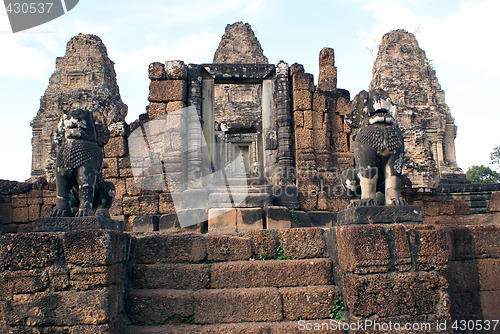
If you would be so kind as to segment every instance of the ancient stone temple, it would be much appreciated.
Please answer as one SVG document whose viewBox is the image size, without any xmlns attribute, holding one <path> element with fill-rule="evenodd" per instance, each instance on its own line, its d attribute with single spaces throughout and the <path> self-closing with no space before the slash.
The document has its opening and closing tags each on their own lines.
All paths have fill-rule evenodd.
<svg viewBox="0 0 500 334">
<path fill-rule="evenodd" d="M 455 147 L 456 127 L 449 109 L 445 102 L 444 93 L 438 81 L 431 61 L 427 59 L 425 52 L 420 48 L 414 35 L 403 30 L 395 30 L 384 35 L 373 68 L 373 76 L 369 89 L 381 88 L 387 91 L 398 107 L 398 123 L 404 134 L 405 138 L 406 157 L 404 173 L 409 177 L 415 187 L 435 187 L 440 180 L 450 178 L 458 179 L 465 178 L 463 172 L 457 165 L 455 153 Z"/>
<path fill-rule="evenodd" d="M 104 124 L 108 125 L 112 123 L 124 121 L 127 114 L 127 106 L 122 102 L 116 80 L 116 75 L 113 62 L 109 59 L 106 48 L 100 38 L 94 35 L 79 34 L 71 39 L 66 46 L 66 53 L 64 57 L 57 58 L 55 73 L 50 77 L 49 85 L 41 99 L 40 108 L 36 116 L 31 123 L 33 133 L 32 144 L 32 169 L 31 173 L 32 179 L 42 176 L 52 177 L 51 169 L 55 155 L 53 138 L 60 117 L 64 111 L 80 108 L 86 108 L 97 110 L 94 116 Z"/>
</svg>

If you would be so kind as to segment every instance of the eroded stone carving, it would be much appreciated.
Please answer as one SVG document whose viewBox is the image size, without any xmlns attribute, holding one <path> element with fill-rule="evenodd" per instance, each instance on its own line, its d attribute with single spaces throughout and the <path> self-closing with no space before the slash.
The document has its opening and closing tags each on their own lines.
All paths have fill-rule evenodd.
<svg viewBox="0 0 500 334">
<path fill-rule="evenodd" d="M 103 181 L 101 170 L 103 158 L 103 147 L 109 139 L 110 133 L 106 126 L 99 121 L 95 121 L 91 111 L 78 109 L 64 114 L 60 119 L 55 140 L 59 146 L 56 162 L 57 205 L 51 216 L 55 217 L 90 216 L 96 215 L 110 218 L 108 209 L 111 205 L 116 190 L 112 183 Z"/>
<path fill-rule="evenodd" d="M 351 114 L 346 117 L 347 124 L 353 129 L 354 141 L 355 174 L 345 173 L 348 192 L 355 192 L 358 180 L 362 198 L 358 201 L 353 201 L 350 205 L 402 205 L 406 203 L 401 195 L 401 176 L 404 158 L 404 144 L 403 135 L 396 122 L 396 108 L 390 98 L 388 93 L 381 89 L 361 91 L 355 98 L 352 104 Z"/>
</svg>

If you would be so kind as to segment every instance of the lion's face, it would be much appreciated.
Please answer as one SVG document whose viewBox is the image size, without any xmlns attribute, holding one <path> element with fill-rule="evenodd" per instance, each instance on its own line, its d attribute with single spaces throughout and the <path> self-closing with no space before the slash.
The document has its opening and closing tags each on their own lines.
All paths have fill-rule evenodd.
<svg viewBox="0 0 500 334">
<path fill-rule="evenodd" d="M 85 110 L 76 110 L 64 115 L 62 121 L 60 125 L 66 139 L 79 139 L 90 140 L 95 141 L 95 132 L 90 112 Z"/>
</svg>

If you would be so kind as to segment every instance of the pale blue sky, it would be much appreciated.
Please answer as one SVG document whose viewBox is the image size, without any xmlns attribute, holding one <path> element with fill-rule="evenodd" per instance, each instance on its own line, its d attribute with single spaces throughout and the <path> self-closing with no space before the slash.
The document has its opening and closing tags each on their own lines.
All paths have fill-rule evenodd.
<svg viewBox="0 0 500 334">
<path fill-rule="evenodd" d="M 241 21 L 250 23 L 271 63 L 283 60 L 291 64 L 297 61 L 317 77 L 319 51 L 325 46 L 334 48 L 338 70 L 338 88 L 349 89 L 352 98 L 359 91 L 368 87 L 378 44 L 382 35 L 392 29 L 402 28 L 416 34 L 419 43 L 433 63 L 440 83 L 446 94 L 446 100 L 459 128 L 456 142 L 458 163 L 465 170 L 471 165 L 489 163 L 489 154 L 493 148 L 500 145 L 500 109 L 496 101 L 500 84 L 500 66 L 498 61 L 500 26 L 497 16 L 500 11 L 500 0 L 312 0 L 308 1 L 256 0 L 245 2 L 231 0 L 137 1 L 124 0 L 119 2 L 88 0 L 80 0 L 79 4 L 65 15 L 46 24 L 12 35 L 4 7 L 0 8 L 0 157 L 0 179 L 25 180 L 30 176 L 31 160 L 31 129 L 29 125 L 39 107 L 39 100 L 47 87 L 49 78 L 55 68 L 55 58 L 64 55 L 66 44 L 71 37 L 81 32 L 98 35 L 106 45 L 110 57 L 114 62 L 122 99 L 129 107 L 128 123 L 134 121 L 147 105 L 148 86 L 147 67 L 152 61 L 183 60 L 187 63 L 210 63 L 227 23 Z"/>
</svg>

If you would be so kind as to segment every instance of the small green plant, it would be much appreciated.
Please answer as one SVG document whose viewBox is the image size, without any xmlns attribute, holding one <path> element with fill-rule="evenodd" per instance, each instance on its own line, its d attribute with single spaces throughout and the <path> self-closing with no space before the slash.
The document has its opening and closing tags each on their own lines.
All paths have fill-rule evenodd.
<svg viewBox="0 0 500 334">
<path fill-rule="evenodd" d="M 272 237 L 276 237 L 275 236 L 272 232 L 267 232 L 268 235 Z"/>
<path fill-rule="evenodd" d="M 267 260 L 268 258 L 267 259 L 267 254 L 263 252 L 261 254 L 260 252 L 259 259 L 260 260 Z"/>
<path fill-rule="evenodd" d="M 291 217 L 292 219 L 298 227 L 302 227 L 302 224 L 293 207 L 291 207 L 290 210 Z"/>
<path fill-rule="evenodd" d="M 342 312 L 344 309 L 344 304 L 342 299 L 342 295 L 341 296 L 340 293 L 336 299 L 335 298 L 334 305 L 329 307 L 328 310 L 329 315 L 331 319 L 337 320 L 341 320 L 343 317 Z"/>
<path fill-rule="evenodd" d="M 285 252 L 284 248 L 280 245 L 277 249 L 277 259 L 280 260 L 289 260 L 293 259 L 293 258 L 285 254 Z"/>
<path fill-rule="evenodd" d="M 137 215 L 137 208 L 135 206 L 131 206 L 133 207 L 130 207 L 130 214 L 133 216 Z"/>
<path fill-rule="evenodd" d="M 432 70 L 434 70 L 433 61 L 434 60 L 428 60 L 426 63 L 427 67 Z"/>
</svg>

